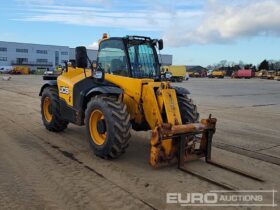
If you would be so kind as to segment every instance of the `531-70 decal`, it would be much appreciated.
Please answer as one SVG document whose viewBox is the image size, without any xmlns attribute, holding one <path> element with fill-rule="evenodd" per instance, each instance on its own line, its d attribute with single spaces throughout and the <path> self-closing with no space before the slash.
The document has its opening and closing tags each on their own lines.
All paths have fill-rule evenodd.
<svg viewBox="0 0 280 210">
<path fill-rule="evenodd" d="M 68 96 L 69 92 L 69 88 L 67 87 L 61 86 L 59 90 L 59 92 L 63 94 L 67 94 Z"/>
</svg>

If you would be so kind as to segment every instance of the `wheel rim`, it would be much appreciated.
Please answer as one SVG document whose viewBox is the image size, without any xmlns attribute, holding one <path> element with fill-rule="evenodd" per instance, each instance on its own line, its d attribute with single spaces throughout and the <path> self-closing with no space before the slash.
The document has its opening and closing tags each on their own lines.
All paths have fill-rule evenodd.
<svg viewBox="0 0 280 210">
<path fill-rule="evenodd" d="M 106 139 L 106 131 L 104 134 L 100 134 L 98 131 L 97 126 L 98 121 L 104 119 L 104 117 L 103 113 L 99 110 L 95 110 L 91 113 L 89 123 L 89 128 L 92 140 L 95 144 L 100 145 L 104 144 L 104 143 Z"/>
<path fill-rule="evenodd" d="M 51 107 L 51 99 L 49 97 L 45 97 L 43 103 L 43 107 L 44 117 L 47 122 L 51 122 L 52 118 L 52 115 L 50 111 Z"/>
</svg>

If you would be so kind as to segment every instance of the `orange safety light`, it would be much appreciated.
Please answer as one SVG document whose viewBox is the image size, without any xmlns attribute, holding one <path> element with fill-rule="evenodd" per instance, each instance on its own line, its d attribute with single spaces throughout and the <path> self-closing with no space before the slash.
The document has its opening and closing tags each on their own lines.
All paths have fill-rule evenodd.
<svg viewBox="0 0 280 210">
<path fill-rule="evenodd" d="M 108 39 L 108 37 L 107 33 L 103 33 L 102 39 Z"/>
</svg>

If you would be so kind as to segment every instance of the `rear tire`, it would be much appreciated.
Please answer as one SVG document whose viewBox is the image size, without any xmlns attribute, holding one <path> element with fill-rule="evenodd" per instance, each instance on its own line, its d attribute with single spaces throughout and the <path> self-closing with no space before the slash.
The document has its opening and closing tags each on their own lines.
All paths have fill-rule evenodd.
<svg viewBox="0 0 280 210">
<path fill-rule="evenodd" d="M 92 148 L 94 153 L 98 156 L 105 159 L 112 159 L 117 158 L 122 155 L 125 151 L 129 144 L 131 123 L 130 125 L 130 117 L 127 111 L 126 105 L 124 105 L 121 101 L 116 99 L 116 98 L 104 96 L 96 96 L 89 101 L 87 107 L 85 114 L 85 119 L 87 134 L 91 148 Z M 103 125 L 102 131 L 98 130 L 99 125 L 101 120 Z M 96 112 L 101 113 L 99 117 L 94 117 Z"/>
<path fill-rule="evenodd" d="M 187 97 L 187 95 L 177 95 L 178 103 L 181 116 L 182 122 L 184 124 L 191 123 L 195 123 L 199 121 L 199 114 L 197 111 L 197 107 L 190 98 Z"/>
<path fill-rule="evenodd" d="M 60 111 L 59 98 L 57 89 L 52 87 L 46 87 L 43 91 L 41 99 L 41 110 L 42 120 L 46 128 L 50 131 L 56 132 L 60 132 L 67 128 L 68 122 L 62 119 Z"/>
</svg>

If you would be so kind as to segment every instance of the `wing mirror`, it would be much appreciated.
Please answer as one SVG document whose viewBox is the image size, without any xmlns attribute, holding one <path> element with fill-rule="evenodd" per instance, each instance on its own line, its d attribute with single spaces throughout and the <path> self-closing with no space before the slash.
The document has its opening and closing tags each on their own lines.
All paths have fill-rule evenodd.
<svg viewBox="0 0 280 210">
<path fill-rule="evenodd" d="M 161 50 L 162 50 L 164 46 L 163 45 L 163 40 L 161 39 L 159 40 L 158 41 L 158 49 Z"/>
<path fill-rule="evenodd" d="M 88 60 L 87 51 L 85 47 L 83 46 L 79 46 L 81 47 L 76 47 L 75 51 L 76 55 L 75 54 L 76 58 L 76 67 L 85 69 L 86 67 L 87 69 Z"/>
</svg>

